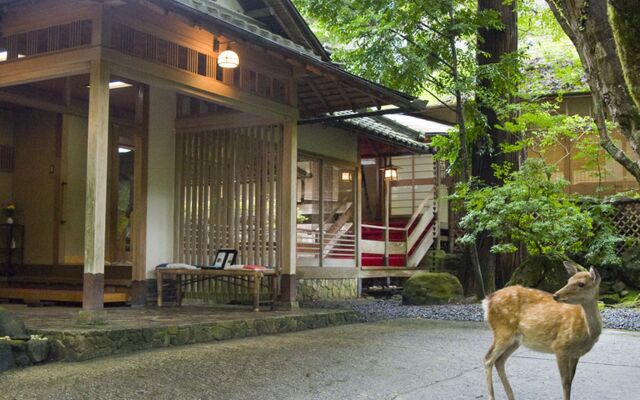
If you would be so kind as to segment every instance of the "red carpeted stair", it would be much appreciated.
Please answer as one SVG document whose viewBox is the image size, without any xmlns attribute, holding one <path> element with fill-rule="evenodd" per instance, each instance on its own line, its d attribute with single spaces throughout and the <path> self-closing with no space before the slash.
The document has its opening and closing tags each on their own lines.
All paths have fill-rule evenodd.
<svg viewBox="0 0 640 400">
<path fill-rule="evenodd" d="M 384 267 L 383 256 L 382 254 L 362 253 L 362 265 L 365 267 Z M 366 227 L 362 227 L 362 239 L 384 241 L 384 230 Z M 389 254 L 389 267 L 402 267 L 406 266 L 405 254 Z M 396 231 L 392 230 L 390 233 L 390 242 L 404 242 L 406 239 L 404 231 Z M 390 227 L 399 228 L 404 228 L 409 220 L 407 219 L 394 219 L 389 222 Z M 382 222 L 376 221 L 372 222 L 365 222 L 364 225 L 372 225 L 383 226 Z M 418 222 L 418 221 L 417 219 L 409 229 L 409 236 L 413 231 Z M 427 228 L 420 238 L 427 234 L 429 228 Z M 415 249 L 415 248 L 410 251 L 411 255 Z"/>
</svg>

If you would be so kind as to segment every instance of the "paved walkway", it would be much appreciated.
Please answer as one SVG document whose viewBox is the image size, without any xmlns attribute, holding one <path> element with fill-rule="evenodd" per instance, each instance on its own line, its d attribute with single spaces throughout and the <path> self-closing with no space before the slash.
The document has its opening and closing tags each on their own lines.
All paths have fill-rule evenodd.
<svg viewBox="0 0 640 400">
<path fill-rule="evenodd" d="M 156 350 L 77 363 L 57 363 L 10 372 L 0 376 L 1 399 L 222 399 L 226 400 L 271 399 L 348 399 L 413 400 L 486 399 L 482 358 L 490 342 L 490 332 L 480 323 L 429 321 L 415 319 L 343 326 L 295 333 Z M 593 351 L 580 362 L 574 384 L 574 398 L 582 400 L 636 399 L 640 390 L 640 334 L 606 330 Z M 548 355 L 519 350 L 508 363 L 507 368 L 518 400 L 561 399 L 561 387 L 554 359 Z M 498 399 L 506 398 L 500 390 Z"/>
</svg>

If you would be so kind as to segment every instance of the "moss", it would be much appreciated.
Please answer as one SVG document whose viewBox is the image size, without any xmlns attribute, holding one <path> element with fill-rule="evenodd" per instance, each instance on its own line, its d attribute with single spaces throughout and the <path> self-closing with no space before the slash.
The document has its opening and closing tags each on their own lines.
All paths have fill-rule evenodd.
<svg viewBox="0 0 640 400">
<path fill-rule="evenodd" d="M 638 39 L 640 36 L 640 10 L 634 2 L 617 1 L 615 5 L 609 3 L 609 17 L 621 62 L 626 82 L 636 107 L 640 107 L 640 42 Z"/>
<path fill-rule="evenodd" d="M 623 297 L 620 297 L 618 303 L 614 305 L 617 308 L 632 308 L 636 307 L 640 305 L 640 292 L 636 290 L 633 290 Z"/>
<path fill-rule="evenodd" d="M 445 304 L 458 299 L 463 295 L 463 289 L 458 279 L 453 275 L 446 273 L 418 272 L 408 279 L 404 286 L 402 296 L 404 304 L 420 305 L 433 304 Z"/>
<path fill-rule="evenodd" d="M 530 257 L 521 264 L 514 272 L 510 280 L 507 284 L 508 286 L 518 284 L 527 287 L 535 288 L 552 293 L 565 286 L 569 277 L 562 262 L 568 259 L 558 255 L 551 255 L 540 254 Z"/>
<path fill-rule="evenodd" d="M 616 293 L 612 294 L 605 294 L 600 296 L 600 301 L 604 303 L 606 305 L 612 305 L 616 304 L 620 302 L 620 296 Z"/>
</svg>

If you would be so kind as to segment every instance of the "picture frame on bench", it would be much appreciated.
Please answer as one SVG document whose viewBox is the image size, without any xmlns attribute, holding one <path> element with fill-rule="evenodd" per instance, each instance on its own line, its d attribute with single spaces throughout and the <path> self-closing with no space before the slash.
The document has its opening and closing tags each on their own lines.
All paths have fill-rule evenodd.
<svg viewBox="0 0 640 400">
<path fill-rule="evenodd" d="M 221 249 L 217 251 L 216 256 L 212 265 L 207 268 L 216 269 L 224 269 L 224 268 L 234 264 L 237 254 L 237 250 L 233 249 Z"/>
</svg>

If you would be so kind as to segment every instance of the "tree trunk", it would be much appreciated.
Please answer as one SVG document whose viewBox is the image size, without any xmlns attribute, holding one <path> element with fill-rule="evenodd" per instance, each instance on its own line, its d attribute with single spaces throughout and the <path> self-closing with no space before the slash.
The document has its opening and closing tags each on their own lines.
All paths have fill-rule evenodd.
<svg viewBox="0 0 640 400">
<path fill-rule="evenodd" d="M 602 145 L 609 154 L 640 182 L 640 165 L 629 156 L 611 140 L 605 121 L 606 111 L 618 125 L 621 133 L 626 139 L 637 156 L 640 156 L 640 109 L 637 103 L 639 82 L 638 69 L 638 31 L 640 27 L 640 10 L 637 0 L 609 0 L 611 5 L 609 8 L 606 0 L 576 0 L 570 1 L 546 0 L 561 26 L 574 44 L 585 69 L 594 105 L 594 115 L 598 128 Z M 607 8 L 611 10 L 610 16 Z"/>
<path fill-rule="evenodd" d="M 459 128 L 460 142 L 461 175 L 463 182 L 469 183 L 471 178 L 472 165 L 471 164 L 469 147 L 467 137 L 466 125 L 464 111 L 464 99 L 460 90 L 455 90 L 456 104 L 456 111 L 457 123 Z M 481 300 L 485 298 L 486 292 L 482 277 L 483 275 L 477 249 L 475 245 L 468 245 L 467 250 L 471 261 L 471 265 L 476 281 L 476 294 L 478 299 Z M 453 77 L 456 82 L 460 81 L 458 61 L 458 55 L 456 45 L 456 36 L 452 35 L 449 40 L 449 44 L 452 57 Z M 450 8 L 449 13 L 451 26 L 455 26 L 454 10 Z"/>
<path fill-rule="evenodd" d="M 489 107 L 480 103 L 480 110 L 486 119 L 486 135 L 478 139 L 474 145 L 472 164 L 472 174 L 488 185 L 499 185 L 500 181 L 494 176 L 492 164 L 503 165 L 508 161 L 515 169 L 519 168 L 519 155 L 515 153 L 505 154 L 500 151 L 500 143 L 512 142 L 513 138 L 507 133 L 495 127 L 500 123 L 495 111 Z M 498 63 L 503 55 L 517 51 L 517 15 L 515 11 L 515 1 L 507 4 L 502 0 L 478 0 L 478 11 L 495 10 L 500 13 L 503 29 L 480 29 L 479 32 L 477 61 L 479 65 L 486 65 Z M 481 234 L 477 241 L 478 257 L 483 269 L 484 285 L 488 294 L 496 290 L 495 278 L 497 269 L 512 269 L 512 266 L 507 264 L 509 259 L 492 254 L 490 250 L 494 242 L 487 234 Z M 491 81 L 487 79 L 482 79 L 479 84 L 490 90 L 492 85 Z"/>
<path fill-rule="evenodd" d="M 609 12 L 610 16 L 609 20 L 613 28 L 613 32 L 621 62 L 625 79 L 629 88 L 630 93 L 635 103 L 636 108 L 640 108 L 640 5 L 637 0 L 610 0 Z"/>
</svg>

